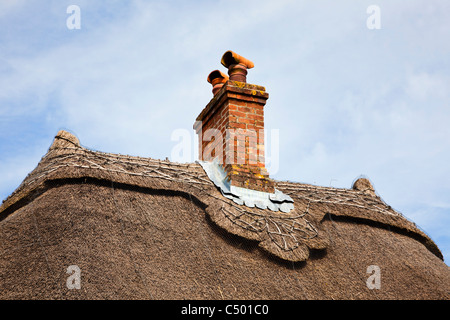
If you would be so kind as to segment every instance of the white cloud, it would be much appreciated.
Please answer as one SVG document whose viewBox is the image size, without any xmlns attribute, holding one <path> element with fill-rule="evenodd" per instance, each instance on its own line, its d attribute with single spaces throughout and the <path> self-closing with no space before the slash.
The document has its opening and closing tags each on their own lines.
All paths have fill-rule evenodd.
<svg viewBox="0 0 450 320">
<path fill-rule="evenodd" d="M 427 99 L 446 99 L 449 97 L 450 87 L 450 77 L 440 74 L 434 75 L 427 73 L 422 73 L 418 74 L 414 74 L 409 77 L 406 89 L 406 94 L 413 98 L 421 101 L 425 101 Z"/>
</svg>

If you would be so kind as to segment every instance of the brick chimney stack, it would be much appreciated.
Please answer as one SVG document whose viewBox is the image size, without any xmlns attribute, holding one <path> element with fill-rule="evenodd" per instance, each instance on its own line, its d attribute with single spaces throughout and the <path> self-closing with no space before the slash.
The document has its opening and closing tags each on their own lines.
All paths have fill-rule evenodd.
<svg viewBox="0 0 450 320">
<path fill-rule="evenodd" d="M 265 167 L 264 148 L 264 108 L 268 95 L 264 87 L 246 83 L 247 70 L 254 67 L 254 63 L 231 51 L 227 51 L 223 56 L 221 62 L 228 70 L 229 78 L 217 69 L 210 73 L 207 79 L 213 86 L 213 92 L 214 96 L 197 118 L 194 127 L 199 138 L 199 158 L 203 161 L 211 161 L 215 158 L 221 164 L 231 185 L 237 187 L 272 193 L 274 192 L 274 183 L 270 178 Z"/>
</svg>

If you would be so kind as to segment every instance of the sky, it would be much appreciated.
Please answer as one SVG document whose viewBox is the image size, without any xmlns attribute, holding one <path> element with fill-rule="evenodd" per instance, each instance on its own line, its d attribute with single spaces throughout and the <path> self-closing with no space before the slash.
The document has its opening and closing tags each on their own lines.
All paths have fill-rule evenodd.
<svg viewBox="0 0 450 320">
<path fill-rule="evenodd" d="M 177 143 L 173 132 L 189 132 L 192 146 L 188 161 L 196 161 L 195 136 L 192 127 L 196 117 L 212 98 L 211 86 L 206 80 L 209 73 L 216 69 L 226 72 L 219 60 L 225 51 L 232 50 L 254 62 L 255 67 L 249 70 L 247 81 L 265 87 L 269 95 L 265 110 L 265 127 L 268 131 L 267 149 L 279 148 L 268 168 L 272 178 L 349 189 L 356 178 L 363 176 L 369 178 L 378 194 L 384 201 L 417 225 L 437 243 L 448 266 L 450 259 L 450 36 L 449 0 L 397 1 L 366 0 L 186 1 L 0 0 L 0 198 L 4 199 L 14 191 L 47 151 L 57 131 L 64 129 L 76 135 L 84 147 L 100 151 L 163 159 L 175 160 L 173 151 Z M 72 4 L 79 8 L 79 24 L 74 29 L 74 11 L 67 10 Z"/>
</svg>

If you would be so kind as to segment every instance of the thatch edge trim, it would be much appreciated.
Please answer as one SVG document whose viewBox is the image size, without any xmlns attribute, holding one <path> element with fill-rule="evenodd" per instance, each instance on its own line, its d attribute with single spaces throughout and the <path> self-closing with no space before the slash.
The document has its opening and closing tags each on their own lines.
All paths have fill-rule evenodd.
<svg viewBox="0 0 450 320">
<path fill-rule="evenodd" d="M 431 238 L 413 222 L 409 220 L 403 215 L 384 202 L 380 196 L 374 193 L 370 194 L 363 192 L 350 189 L 329 187 L 313 186 L 306 184 L 280 181 L 275 184 L 281 190 L 285 190 L 294 186 L 300 189 L 318 189 L 327 192 L 335 192 L 338 194 L 355 194 L 367 199 L 369 199 L 385 206 L 387 214 L 369 211 L 367 208 L 360 208 L 342 203 L 320 203 L 321 208 L 317 214 L 321 214 L 321 221 L 329 214 L 341 217 L 352 218 L 356 221 L 365 221 L 370 225 L 376 224 L 394 228 L 401 233 L 409 235 L 423 244 L 432 252 L 442 260 L 444 260 L 442 252 Z M 297 201 L 304 197 L 298 198 L 294 192 L 292 196 Z M 313 203 L 312 207 L 313 211 L 315 206 Z"/>
<path fill-rule="evenodd" d="M 359 224 L 364 224 L 376 228 L 388 229 L 389 231 L 409 237 L 421 243 L 431 252 L 435 255 L 442 260 L 444 260 L 443 254 L 437 246 L 425 233 L 412 230 L 393 225 L 388 224 L 381 222 L 360 217 L 345 215 L 338 215 L 334 213 L 328 213 L 323 216 L 322 222 L 328 219 L 337 222 L 342 221 Z"/>
<path fill-rule="evenodd" d="M 230 210 L 234 210 L 234 206 L 230 200 L 223 197 L 214 185 L 207 186 L 203 185 L 202 188 L 197 189 L 194 187 L 186 188 L 185 184 L 162 180 L 163 179 L 143 179 L 139 177 L 125 177 L 119 174 L 103 172 L 95 169 L 69 169 L 59 168 L 46 176 L 44 180 L 40 181 L 36 187 L 26 187 L 9 199 L 8 207 L 2 207 L 0 214 L 0 221 L 10 214 L 38 197 L 56 185 L 73 183 L 94 182 L 107 186 L 129 189 L 132 188 L 143 188 L 151 190 L 156 190 L 168 192 L 174 192 L 186 194 L 194 201 L 199 202 L 204 211 L 215 224 L 232 234 L 246 239 L 259 242 L 259 247 L 268 253 L 284 260 L 297 262 L 306 260 L 309 256 L 309 249 L 321 249 L 326 248 L 328 244 L 327 239 L 323 237 L 323 231 L 318 240 L 311 241 L 301 244 L 296 248 L 292 250 L 280 250 L 268 236 L 265 230 L 257 233 L 249 231 L 232 224 L 227 218 L 220 214 L 219 205 L 226 205 Z"/>
<path fill-rule="evenodd" d="M 274 246 L 270 244 L 267 238 L 255 233 L 236 228 L 231 226 L 227 219 L 217 214 L 218 205 L 209 194 L 202 194 L 191 190 L 188 192 L 182 188 L 174 188 L 173 182 L 168 185 L 166 181 L 160 181 L 158 188 L 152 183 L 145 185 L 138 183 L 132 183 L 123 181 L 111 180 L 111 176 L 98 176 L 99 172 L 88 174 L 79 172 L 69 176 L 65 173 L 56 171 L 37 185 L 22 190 L 6 201 L 0 208 L 0 221 L 43 194 L 48 190 L 58 185 L 64 184 L 88 182 L 97 181 L 104 185 L 110 185 L 116 188 L 142 188 L 157 191 L 174 192 L 188 195 L 190 199 L 205 210 L 205 212 L 215 224 L 233 235 L 244 238 L 251 241 L 258 241 L 260 248 L 268 253 L 284 260 L 297 262 L 307 260 L 311 249 L 325 249 L 325 246 L 315 248 L 304 245 L 297 250 L 289 254 L 278 250 L 274 250 Z M 414 229 L 408 224 L 397 225 L 386 221 L 350 214 L 348 211 L 329 210 L 321 212 L 322 218 L 319 222 L 319 227 L 324 219 L 330 214 L 335 217 L 357 223 L 362 223 L 376 227 L 388 228 L 392 231 L 408 236 L 423 244 L 431 252 L 443 261 L 443 256 L 436 244 L 423 232 L 419 229 Z M 314 210 L 316 219 L 318 210 Z"/>
<path fill-rule="evenodd" d="M 255 235 L 245 231 L 236 229 L 226 223 L 224 219 L 219 217 L 215 209 L 217 196 L 221 196 L 216 187 L 211 183 L 202 183 L 201 187 L 190 185 L 186 189 L 186 183 L 169 181 L 162 179 L 125 175 L 121 173 L 107 172 L 91 168 L 57 168 L 52 172 L 35 180 L 30 184 L 23 183 L 52 155 L 56 154 L 62 155 L 79 152 L 85 152 L 126 159 L 140 161 L 159 161 L 154 159 L 109 154 L 86 149 L 64 138 L 64 142 L 73 143 L 73 147 L 55 147 L 55 142 L 47 153 L 41 160 L 38 165 L 27 177 L 11 196 L 7 198 L 0 207 L 0 221 L 48 190 L 49 182 L 58 180 L 89 179 L 98 179 L 131 186 L 159 190 L 184 192 L 195 197 L 205 205 L 205 211 L 216 224 L 233 234 L 251 240 L 259 241 L 261 248 L 283 259 L 291 261 L 300 261 L 306 259 L 308 255 L 304 247 L 299 246 L 298 252 L 290 253 L 281 253 L 269 242 L 265 236 Z M 362 210 L 347 210 L 345 204 L 340 204 L 336 206 L 321 203 L 321 207 L 314 216 L 319 228 L 323 217 L 328 213 L 363 221 L 380 223 L 389 227 L 394 227 L 404 231 L 423 244 L 434 254 L 443 260 L 443 256 L 436 244 L 422 231 L 411 222 L 401 215 L 395 216 L 387 216 L 380 214 L 373 214 L 369 216 Z M 276 183 L 282 191 L 284 186 L 292 185 L 296 187 L 342 193 L 353 192 L 353 190 L 322 187 L 280 181 Z M 164 165 L 185 168 L 198 167 L 199 173 L 203 171 L 200 165 L 196 164 L 182 165 L 165 161 Z M 309 246 L 305 245 L 307 249 L 325 248 L 326 245 L 313 243 Z M 62 140 L 58 135 L 55 139 Z"/>
</svg>

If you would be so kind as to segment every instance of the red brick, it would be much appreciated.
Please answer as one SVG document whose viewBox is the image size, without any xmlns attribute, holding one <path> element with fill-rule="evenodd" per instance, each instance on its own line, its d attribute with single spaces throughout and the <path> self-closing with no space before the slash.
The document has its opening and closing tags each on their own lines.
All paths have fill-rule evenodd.
<svg viewBox="0 0 450 320">
<path fill-rule="evenodd" d="M 246 107 L 247 105 L 247 101 L 236 99 L 232 99 L 230 104 L 238 106 L 241 106 Z"/>
<path fill-rule="evenodd" d="M 229 126 L 231 128 L 237 128 L 246 129 L 246 124 L 240 123 L 230 123 Z"/>
<path fill-rule="evenodd" d="M 264 117 L 261 115 L 251 114 L 247 114 L 247 118 L 250 119 L 261 121 L 263 122 L 264 121 Z"/>
<path fill-rule="evenodd" d="M 229 113 L 231 116 L 235 116 L 239 118 L 244 118 L 246 117 L 246 113 L 238 111 L 230 110 Z"/>
<path fill-rule="evenodd" d="M 255 124 L 255 120 L 253 120 L 245 118 L 238 118 L 237 122 L 240 123 L 251 124 Z"/>
<path fill-rule="evenodd" d="M 248 113 L 252 112 L 252 108 L 251 108 L 247 106 L 243 107 L 245 106 L 239 106 L 238 109 L 238 111 Z"/>
</svg>

